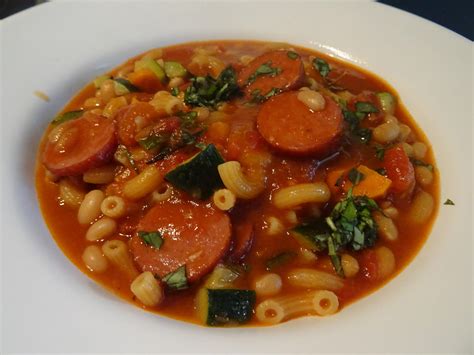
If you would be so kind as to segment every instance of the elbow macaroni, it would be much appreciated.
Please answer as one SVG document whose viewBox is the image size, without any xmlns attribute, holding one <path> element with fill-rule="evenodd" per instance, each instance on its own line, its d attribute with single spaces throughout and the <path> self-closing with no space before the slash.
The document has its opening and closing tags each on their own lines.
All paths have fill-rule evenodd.
<svg viewBox="0 0 474 355">
<path fill-rule="evenodd" d="M 127 246 L 123 241 L 119 240 L 111 240 L 105 242 L 102 246 L 102 250 L 104 254 L 107 258 L 112 264 L 132 278 L 136 277 L 138 273 L 129 254 Z"/>
<path fill-rule="evenodd" d="M 236 202 L 236 198 L 235 194 L 231 191 L 227 189 L 221 189 L 214 192 L 213 199 L 214 205 L 221 210 L 225 211 L 229 210 L 234 207 L 234 206 Z"/>
<path fill-rule="evenodd" d="M 318 182 L 314 183 L 306 183 L 290 186 L 277 190 L 273 195 L 273 202 L 276 207 L 282 209 L 287 209 L 295 207 L 304 203 L 316 202 L 320 203 L 327 202 L 331 196 L 330 191 L 326 183 L 322 182 Z"/>
<path fill-rule="evenodd" d="M 320 316 L 325 316 L 335 313 L 339 308 L 339 303 L 338 298 L 333 292 L 325 290 L 320 290 L 307 293 L 268 299 L 260 303 L 256 308 L 256 316 L 259 321 L 269 324 L 276 324 L 300 315 L 309 314 L 316 314 Z"/>
<path fill-rule="evenodd" d="M 131 284 L 130 288 L 132 292 L 138 299 L 142 303 L 146 306 L 155 306 L 161 303 L 164 298 L 164 293 L 159 281 L 157 281 L 151 272 L 147 271 L 142 273 L 134 279 Z"/>
<path fill-rule="evenodd" d="M 137 200 L 144 197 L 158 188 L 163 181 L 163 177 L 157 167 L 151 165 L 146 167 L 142 172 L 130 180 L 126 182 L 123 189 L 123 193 L 126 198 L 133 200 Z"/>
<path fill-rule="evenodd" d="M 264 186 L 263 182 L 258 182 L 249 180 L 243 173 L 240 163 L 237 161 L 229 161 L 219 165 L 218 170 L 220 176 L 223 182 L 227 189 L 234 193 L 236 197 L 244 199 L 250 199 L 254 198 L 258 195 L 264 190 Z"/>
<path fill-rule="evenodd" d="M 287 274 L 288 281 L 291 285 L 300 287 L 317 289 L 340 290 L 344 285 L 344 280 L 337 276 L 321 271 L 313 269 L 305 268 L 298 268 L 294 269 Z"/>
</svg>

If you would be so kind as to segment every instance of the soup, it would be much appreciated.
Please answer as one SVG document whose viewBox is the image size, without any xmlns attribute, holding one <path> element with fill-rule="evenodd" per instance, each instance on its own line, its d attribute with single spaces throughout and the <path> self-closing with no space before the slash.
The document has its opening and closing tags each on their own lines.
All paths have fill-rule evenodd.
<svg viewBox="0 0 474 355">
<path fill-rule="evenodd" d="M 216 41 L 184 44 L 151 50 L 98 77 L 79 92 L 49 124 L 39 148 L 36 175 L 36 187 L 41 209 L 54 239 L 66 255 L 83 272 L 120 297 L 144 309 L 184 321 L 212 326 L 235 325 L 272 325 L 306 315 L 328 316 L 382 286 L 409 263 L 427 238 L 439 203 L 439 179 L 429 142 L 402 105 L 393 88 L 373 74 L 313 50 L 282 43 L 247 41 Z"/>
</svg>

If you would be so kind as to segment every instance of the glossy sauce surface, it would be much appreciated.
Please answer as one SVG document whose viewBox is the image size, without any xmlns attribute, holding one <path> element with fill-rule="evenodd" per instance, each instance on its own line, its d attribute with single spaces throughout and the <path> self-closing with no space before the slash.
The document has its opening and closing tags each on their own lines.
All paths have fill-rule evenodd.
<svg viewBox="0 0 474 355">
<path fill-rule="evenodd" d="M 254 200 L 239 200 L 229 214 L 233 226 L 252 224 L 255 236 L 249 252 L 243 261 L 250 268 L 236 282 L 236 287 L 253 289 L 256 278 L 268 272 L 265 262 L 276 255 L 290 251 L 299 255 L 271 271 L 279 274 L 284 281 L 288 271 L 293 267 L 309 267 L 334 273 L 329 257 L 323 253 L 310 263 L 298 254 L 302 247 L 287 232 L 294 224 L 287 211 L 276 208 L 272 202 L 272 194 L 280 188 L 295 184 L 326 180 L 329 171 L 361 164 L 375 168 L 380 167 L 380 162 L 375 155 L 373 147 L 362 144 L 346 144 L 341 152 L 320 159 L 288 156 L 274 151 L 260 135 L 256 127 L 256 120 L 261 105 L 245 105 L 245 98 L 239 98 L 228 103 L 222 111 L 225 115 L 225 120 L 230 126 L 230 133 L 227 138 L 213 137 L 210 131 L 204 137 L 205 143 L 214 143 L 226 160 L 238 159 L 248 169 L 247 173 L 252 174 L 251 153 L 258 152 L 259 156 L 266 155 L 270 157 L 265 169 L 266 190 Z M 130 278 L 110 266 L 104 273 L 95 273 L 88 270 L 81 259 L 84 250 L 90 243 L 84 237 L 88 227 L 77 223 L 77 211 L 60 202 L 57 184 L 47 180 L 45 167 L 38 161 L 36 176 L 36 186 L 39 200 L 44 217 L 57 244 L 72 262 L 87 275 L 122 298 L 148 310 L 188 322 L 199 323 L 195 309 L 195 294 L 200 285 L 200 281 L 195 282 L 188 290 L 167 292 L 165 301 L 157 307 L 146 307 L 136 300 L 130 289 Z M 347 251 L 359 261 L 360 271 L 353 277 L 345 279 L 343 288 L 336 292 L 341 308 L 379 288 L 404 268 L 417 253 L 428 236 L 436 214 L 437 206 L 427 222 L 420 225 L 411 223 L 409 213 L 412 199 L 387 196 L 384 200 L 389 201 L 398 209 L 399 215 L 396 220 L 399 234 L 398 241 L 388 242 L 379 237 L 374 248 L 381 246 L 388 246 L 395 256 L 396 269 L 388 278 L 380 279 L 374 274 L 373 251 L 369 249 L 359 252 Z M 218 48 L 214 55 L 227 65 L 237 63 L 237 67 L 244 67 L 240 60 L 244 55 L 255 57 L 280 46 L 273 44 L 243 41 L 219 41 L 187 44 L 163 48 L 163 60 L 179 61 L 195 75 L 208 74 L 197 69 L 192 70 L 191 60 L 196 48 Z M 311 50 L 287 45 L 308 62 L 313 57 L 322 58 L 332 66 L 329 77 L 355 96 L 366 90 L 395 92 L 388 84 L 373 74 Z M 118 221 L 119 226 L 114 238 L 129 242 L 140 220 L 151 208 L 150 200 L 145 199 L 129 204 L 133 207 L 131 213 Z M 333 194 L 330 201 L 323 205 L 300 206 L 294 210 L 300 222 L 315 213 L 329 214 L 340 196 Z M 409 126 L 417 140 L 423 142 L 429 147 L 429 142 L 400 102 L 394 114 L 399 122 Z M 77 94 L 65 108 L 64 112 L 83 109 L 84 100 L 94 96 L 95 88 L 91 83 Z M 184 151 L 156 164 L 165 172 L 178 163 L 191 156 L 195 151 Z M 439 201 L 439 178 L 436 168 L 433 183 L 423 189 L 434 197 L 436 207 Z M 124 172 L 115 182 L 102 189 L 110 194 L 117 191 L 130 177 Z M 273 216 L 283 224 L 284 232 L 268 235 L 269 221 Z M 280 293 L 286 295 L 297 294 L 306 291 L 284 282 Z M 190 199 L 188 195 L 175 189 L 170 201 L 175 201 L 178 215 L 180 201 Z M 322 78 L 313 66 L 305 66 L 305 72 L 320 83 Z M 424 162 L 436 166 L 432 152 L 429 148 Z M 253 316 L 250 325 L 261 325 Z M 367 120 L 364 124 L 373 128 L 374 123 Z M 120 67 L 126 67 L 136 59 L 132 59 Z M 212 206 L 211 201 L 204 201 L 203 205 Z M 119 67 L 110 73 L 119 72 Z M 129 94 L 138 97 L 144 94 Z M 170 225 L 170 229 L 181 227 Z M 257 304 L 265 298 L 259 297 Z M 40 153 L 45 143 L 44 139 Z"/>
</svg>

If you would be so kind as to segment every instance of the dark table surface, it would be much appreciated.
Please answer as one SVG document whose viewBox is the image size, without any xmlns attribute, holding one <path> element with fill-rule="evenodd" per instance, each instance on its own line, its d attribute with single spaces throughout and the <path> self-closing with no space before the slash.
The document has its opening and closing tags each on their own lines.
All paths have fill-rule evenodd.
<svg viewBox="0 0 474 355">
<path fill-rule="evenodd" d="M 473 18 L 474 12 L 474 0 L 379 0 L 379 2 L 398 8 L 425 18 L 441 25 L 473 41 L 474 36 L 474 22 Z M 45 0 L 0 0 L 0 19 L 8 16 L 44 1 Z"/>
</svg>

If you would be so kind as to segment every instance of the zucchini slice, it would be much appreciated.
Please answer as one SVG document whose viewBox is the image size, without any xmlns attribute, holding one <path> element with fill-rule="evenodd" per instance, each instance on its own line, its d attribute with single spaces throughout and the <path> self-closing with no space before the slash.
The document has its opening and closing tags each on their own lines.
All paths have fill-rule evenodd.
<svg viewBox="0 0 474 355">
<path fill-rule="evenodd" d="M 119 96 L 127 94 L 131 92 L 137 92 L 139 91 L 137 87 L 136 87 L 127 80 L 122 78 L 115 78 L 114 81 L 114 90 L 116 95 Z"/>
<path fill-rule="evenodd" d="M 210 197 L 215 189 L 223 186 L 217 167 L 225 161 L 213 144 L 208 144 L 205 149 L 196 155 L 179 165 L 175 168 L 165 175 L 165 179 L 174 186 L 187 192 L 195 198 L 202 199 L 206 199 Z"/>
<path fill-rule="evenodd" d="M 256 294 L 254 290 L 232 289 L 208 289 L 204 288 L 199 291 L 197 308 L 202 321 L 211 326 L 216 326 L 236 323 L 241 324 L 248 322 L 252 316 L 256 298 Z"/>
<path fill-rule="evenodd" d="M 157 76 L 160 81 L 164 81 L 165 77 L 165 72 L 161 66 L 154 60 L 150 58 L 146 58 L 135 62 L 134 66 L 134 70 L 136 71 L 142 69 L 147 69 L 151 71 Z"/>
<path fill-rule="evenodd" d="M 186 69 L 185 68 L 181 63 L 174 61 L 166 61 L 168 62 L 164 62 L 164 70 L 166 74 L 169 78 L 180 77 L 184 77 L 187 73 Z"/>
</svg>

